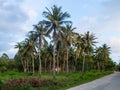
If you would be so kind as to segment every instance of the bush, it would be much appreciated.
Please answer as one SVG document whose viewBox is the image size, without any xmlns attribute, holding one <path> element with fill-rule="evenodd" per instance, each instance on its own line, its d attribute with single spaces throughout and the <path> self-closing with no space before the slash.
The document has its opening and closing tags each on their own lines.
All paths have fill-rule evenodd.
<svg viewBox="0 0 120 90">
<path fill-rule="evenodd" d="M 2 72 L 8 71 L 7 70 L 6 66 L 2 66 L 0 69 L 1 73 Z"/>
<path fill-rule="evenodd" d="M 6 87 L 8 88 L 4 90 L 35 90 L 35 88 L 48 87 L 49 86 L 53 87 L 57 84 L 51 80 L 42 80 L 33 78 L 27 79 L 29 78 L 18 78 L 20 79 L 15 79 L 6 81 L 5 86 Z"/>
<path fill-rule="evenodd" d="M 35 88 L 33 88 L 30 84 L 26 83 L 21 84 L 20 86 L 14 87 L 14 89 L 12 90 L 35 90 Z"/>
<path fill-rule="evenodd" d="M 0 79 L 0 90 L 2 90 L 3 86 L 4 85 L 2 81 Z"/>
</svg>

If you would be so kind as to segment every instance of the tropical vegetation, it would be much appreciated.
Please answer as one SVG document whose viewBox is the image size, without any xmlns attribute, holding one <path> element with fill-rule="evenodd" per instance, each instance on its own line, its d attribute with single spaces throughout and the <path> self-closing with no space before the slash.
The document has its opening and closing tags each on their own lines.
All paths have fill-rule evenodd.
<svg viewBox="0 0 120 90">
<path fill-rule="evenodd" d="M 64 79 L 70 76 L 71 79 L 71 73 L 75 73 L 75 75 L 77 75 L 76 81 L 78 79 L 79 83 L 81 79 L 87 78 L 84 73 L 93 72 L 97 72 L 96 77 L 102 76 L 103 71 L 111 71 L 115 69 L 115 64 L 110 57 L 111 50 L 110 49 L 109 45 L 105 44 L 102 45 L 98 47 L 97 44 L 97 39 L 98 37 L 93 33 L 89 31 L 86 32 L 81 34 L 76 32 L 75 33 L 76 27 L 73 27 L 73 23 L 69 20 L 70 16 L 71 15 L 66 12 L 62 12 L 62 7 L 57 7 L 55 4 L 54 6 L 49 9 L 48 7 L 43 13 L 44 19 L 39 21 L 38 24 L 33 25 L 33 30 L 29 32 L 28 33 L 27 37 L 22 42 L 18 42 L 15 46 L 18 50 L 14 58 L 14 60 L 7 60 L 10 58 L 5 53 L 1 56 L 0 65 L 0 72 L 4 72 L 9 70 L 13 70 L 18 71 L 25 74 L 30 75 L 33 77 L 37 76 L 42 80 L 45 76 L 46 74 L 52 76 L 53 74 L 53 78 L 57 80 L 57 79 L 62 72 L 63 78 L 63 80 L 68 80 Z M 27 79 L 23 80 L 24 79 L 17 79 L 16 81 L 9 81 L 7 85 L 8 85 L 12 82 L 17 82 L 21 80 L 21 82 L 29 82 L 30 86 L 31 84 L 33 82 Z M 54 84 L 55 86 L 57 81 L 53 82 L 45 81 L 44 80 L 40 82 L 45 82 L 54 86 Z M 35 78 L 31 80 L 33 80 L 35 84 L 37 82 Z M 24 84 L 23 86 L 30 87 L 25 84 Z M 29 90 L 33 90 L 32 88 Z M 94 73 L 93 78 L 95 75 Z M 73 77 L 75 77 L 74 74 Z M 66 77 L 63 76 L 68 76 Z M 40 86 L 42 85 L 37 85 Z M 12 87 L 14 86 L 9 86 Z"/>
</svg>

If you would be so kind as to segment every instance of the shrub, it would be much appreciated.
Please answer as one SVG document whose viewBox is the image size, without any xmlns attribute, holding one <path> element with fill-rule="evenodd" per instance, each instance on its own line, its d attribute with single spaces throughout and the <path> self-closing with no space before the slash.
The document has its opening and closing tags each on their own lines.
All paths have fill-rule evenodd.
<svg viewBox="0 0 120 90">
<path fill-rule="evenodd" d="M 33 88 L 30 84 L 26 83 L 21 84 L 20 86 L 14 87 L 14 89 L 12 90 L 35 90 L 35 88 Z"/>
<path fill-rule="evenodd" d="M 1 73 L 2 72 L 8 71 L 7 70 L 6 66 L 2 66 L 0 69 Z"/>
<path fill-rule="evenodd" d="M 58 84 L 54 82 L 52 80 L 40 80 L 40 79 L 36 79 L 36 78 L 30 78 L 29 80 L 28 78 L 13 79 L 13 80 L 8 80 L 8 81 L 6 81 L 5 86 L 7 87 L 7 90 L 9 89 L 9 90 L 14 90 L 15 87 L 15 90 L 34 90 L 34 88 L 47 87 L 47 86 L 50 86 L 53 87 Z M 23 89 L 18 89 L 18 88 L 20 88 L 20 86 L 23 86 L 21 88 L 23 88 Z M 30 89 L 24 89 L 24 88 L 30 88 Z M 16 88 L 17 88 L 17 89 Z"/>
<path fill-rule="evenodd" d="M 2 90 L 3 86 L 4 85 L 2 81 L 0 79 L 0 90 Z"/>
</svg>

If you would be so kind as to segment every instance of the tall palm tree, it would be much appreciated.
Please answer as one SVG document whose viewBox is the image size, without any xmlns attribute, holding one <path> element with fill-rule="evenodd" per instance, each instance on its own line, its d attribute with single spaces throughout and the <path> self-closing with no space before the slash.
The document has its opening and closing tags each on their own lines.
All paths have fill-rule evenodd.
<svg viewBox="0 0 120 90">
<path fill-rule="evenodd" d="M 110 48 L 107 44 L 103 44 L 102 47 L 102 51 L 101 56 L 103 61 L 102 65 L 103 63 L 102 67 L 103 65 L 103 69 L 105 69 L 105 65 L 106 65 L 109 59 L 110 52 Z"/>
<path fill-rule="evenodd" d="M 102 47 L 98 47 L 97 49 L 96 47 L 95 54 L 95 58 L 97 66 L 97 68 L 100 72 L 101 68 L 101 64 L 100 64 L 102 59 L 101 54 L 102 56 Z"/>
<path fill-rule="evenodd" d="M 74 36 L 73 30 L 77 28 L 72 28 L 72 25 L 65 25 L 67 26 L 63 28 L 64 34 L 65 39 L 64 37 L 65 47 L 66 45 L 65 49 L 66 47 L 66 55 L 67 53 L 66 57 L 67 55 L 66 62 L 66 74 L 68 75 L 69 70 L 68 61 L 69 48 L 73 42 L 73 37 L 74 39 L 73 34 Z"/>
<path fill-rule="evenodd" d="M 44 22 L 47 26 L 48 28 L 49 26 L 49 30 L 48 33 L 51 33 L 52 31 L 52 36 L 54 44 L 53 53 L 53 78 L 55 78 L 56 77 L 55 72 L 55 53 L 56 45 L 58 37 L 58 32 L 61 33 L 62 32 L 61 29 L 62 26 L 67 23 L 71 23 L 71 21 L 66 21 L 65 19 L 70 17 L 70 16 L 67 12 L 63 12 L 61 11 L 61 7 L 57 7 L 55 4 L 53 7 L 52 6 L 50 11 L 47 7 L 46 9 L 47 10 L 43 12 L 43 14 L 46 19 L 47 20 L 43 20 L 43 24 Z"/>
<path fill-rule="evenodd" d="M 46 56 L 48 60 L 49 64 L 49 71 L 52 71 L 52 64 L 53 52 L 53 45 L 51 43 L 47 48 L 47 55 Z"/>
<path fill-rule="evenodd" d="M 83 39 L 81 35 L 77 33 L 74 33 L 74 41 L 75 53 L 75 66 L 78 58 L 78 57 L 82 56 L 83 46 L 84 44 Z"/>
<path fill-rule="evenodd" d="M 34 25 L 34 27 L 36 31 L 34 32 L 36 32 L 36 36 L 38 39 L 39 46 L 38 44 L 39 49 L 38 47 L 39 51 L 38 49 L 39 55 L 39 76 L 41 77 L 42 66 L 41 57 L 41 49 L 43 45 L 43 41 L 45 43 L 47 43 L 46 39 L 44 38 L 48 36 L 47 31 L 46 25 L 42 23 L 38 23 L 40 24 Z"/>
<path fill-rule="evenodd" d="M 86 54 L 88 56 L 91 56 L 93 52 L 93 46 L 95 46 L 96 41 L 95 40 L 97 39 L 93 33 L 90 34 L 88 30 L 83 36 L 83 43 L 84 41 L 83 48 L 83 63 L 82 72 L 84 72 L 85 58 Z"/>
<path fill-rule="evenodd" d="M 21 62 L 23 66 L 24 72 L 27 72 L 28 68 L 27 66 L 28 60 L 28 55 L 27 51 L 28 47 L 27 46 L 28 44 L 26 39 L 25 41 L 23 41 L 19 43 L 14 47 L 19 49 L 18 52 L 19 53 L 17 53 L 21 60 Z"/>
<path fill-rule="evenodd" d="M 18 51 L 15 57 L 20 60 L 20 62 L 22 65 L 24 72 L 26 72 L 26 67 L 23 60 L 23 50 L 24 50 L 23 46 L 23 42 L 20 42 L 16 44 L 15 47 L 16 49 L 17 47 Z"/>
<path fill-rule="evenodd" d="M 29 53 L 32 59 L 32 66 L 33 76 L 34 74 L 34 54 L 36 51 L 35 46 L 35 42 L 36 38 L 35 33 L 34 31 L 30 31 L 28 34 L 29 42 Z"/>
<path fill-rule="evenodd" d="M 101 45 L 103 46 L 97 48 L 95 54 L 95 58 L 97 61 L 98 66 L 97 64 L 98 68 L 98 70 L 105 69 L 105 65 L 107 65 L 107 63 L 110 57 L 109 58 L 110 52 L 110 47 L 105 44 Z"/>
</svg>

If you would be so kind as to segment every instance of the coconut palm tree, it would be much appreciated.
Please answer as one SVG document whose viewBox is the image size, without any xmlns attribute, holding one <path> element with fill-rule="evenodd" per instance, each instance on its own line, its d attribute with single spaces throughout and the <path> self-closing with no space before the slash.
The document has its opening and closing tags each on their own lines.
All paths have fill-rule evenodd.
<svg viewBox="0 0 120 90">
<path fill-rule="evenodd" d="M 107 44 L 103 44 L 102 47 L 102 51 L 101 55 L 103 62 L 102 64 L 103 68 L 104 69 L 105 69 L 105 65 L 106 66 L 109 59 L 110 52 L 110 48 Z"/>
<path fill-rule="evenodd" d="M 46 19 L 46 20 L 41 21 L 47 25 L 48 28 L 49 26 L 49 30 L 48 33 L 51 33 L 52 31 L 52 36 L 54 45 L 53 52 L 53 78 L 55 78 L 56 77 L 55 72 L 55 53 L 56 45 L 58 37 L 58 33 L 62 33 L 62 29 L 61 28 L 64 24 L 71 23 L 71 21 L 66 21 L 65 19 L 70 17 L 70 16 L 67 12 L 63 12 L 61 11 L 61 7 L 57 7 L 55 4 L 53 7 L 52 6 L 50 11 L 47 7 L 46 9 L 47 10 L 43 12 L 43 14 Z"/>
<path fill-rule="evenodd" d="M 95 59 L 97 66 L 97 68 L 100 72 L 101 68 L 101 64 L 100 64 L 102 59 L 101 54 L 102 56 L 102 47 L 98 47 L 97 49 L 96 47 L 95 54 Z"/>
<path fill-rule="evenodd" d="M 76 65 L 78 61 L 76 60 L 82 56 L 83 49 L 83 45 L 84 45 L 83 39 L 81 35 L 77 33 L 74 33 L 74 40 L 75 54 L 75 65 Z"/>
<path fill-rule="evenodd" d="M 95 59 L 97 60 L 96 63 L 97 61 L 98 70 L 105 69 L 105 64 L 106 66 L 109 59 L 110 59 L 109 54 L 110 56 L 110 48 L 107 44 L 103 44 L 102 46 L 97 48 L 95 52 Z"/>
<path fill-rule="evenodd" d="M 72 28 L 72 25 L 65 25 L 67 26 L 63 28 L 64 34 L 63 33 L 64 37 L 64 41 L 66 48 L 65 46 L 66 50 L 66 57 L 67 55 L 66 60 L 66 74 L 68 75 L 69 70 L 68 61 L 69 48 L 73 42 L 73 37 L 74 39 L 73 34 L 74 36 L 73 30 L 77 28 Z"/>
<path fill-rule="evenodd" d="M 28 50 L 30 55 L 32 59 L 32 66 L 33 76 L 34 74 L 34 54 L 36 51 L 35 46 L 35 42 L 36 38 L 35 33 L 34 31 L 30 31 L 28 34 L 29 42 L 29 50 Z"/>
<path fill-rule="evenodd" d="M 15 48 L 18 48 L 19 49 L 17 55 L 19 57 L 20 57 L 21 62 L 23 66 L 24 72 L 27 72 L 28 67 L 27 66 L 28 58 L 27 47 L 28 43 L 26 42 L 28 40 L 23 41 L 19 43 L 16 45 L 15 44 Z"/>
<path fill-rule="evenodd" d="M 20 42 L 16 44 L 15 47 L 16 49 L 17 47 L 18 51 L 16 55 L 15 56 L 15 60 L 16 58 L 18 62 L 19 60 L 22 65 L 24 72 L 26 72 L 26 67 L 24 63 L 23 56 L 23 50 L 24 50 L 23 46 L 23 42 Z"/>
<path fill-rule="evenodd" d="M 85 59 L 85 55 L 86 56 L 90 57 L 92 54 L 94 49 L 93 48 L 95 47 L 92 47 L 96 45 L 94 44 L 98 42 L 94 41 L 97 39 L 93 33 L 90 34 L 88 30 L 83 36 L 82 34 L 83 38 L 83 43 L 84 41 L 83 48 L 83 63 L 82 72 L 84 72 Z"/>
<path fill-rule="evenodd" d="M 47 43 L 46 39 L 44 38 L 50 35 L 47 34 L 47 29 L 45 24 L 41 23 L 40 23 L 36 25 L 33 25 L 35 30 L 37 31 L 35 31 L 37 39 L 39 44 L 38 45 L 39 49 L 38 47 L 39 57 L 39 75 L 41 78 L 41 74 L 42 67 L 41 63 L 42 65 L 41 58 L 41 49 L 43 45 L 43 43 Z"/>
</svg>

